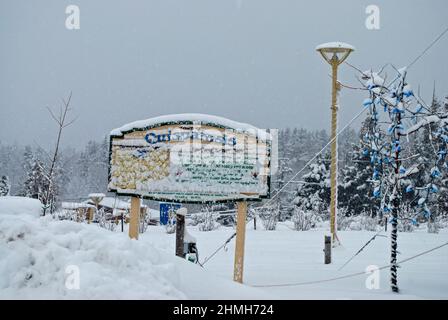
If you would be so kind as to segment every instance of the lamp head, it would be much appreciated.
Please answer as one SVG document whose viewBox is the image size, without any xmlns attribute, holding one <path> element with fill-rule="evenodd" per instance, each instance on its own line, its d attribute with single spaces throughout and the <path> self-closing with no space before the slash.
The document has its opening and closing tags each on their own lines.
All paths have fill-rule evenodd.
<svg viewBox="0 0 448 320">
<path fill-rule="evenodd" d="M 316 47 L 316 51 L 318 51 L 327 62 L 331 64 L 335 63 L 338 65 L 345 61 L 351 52 L 355 50 L 353 46 L 349 44 L 341 42 L 332 42 L 326 43 L 320 45 Z"/>
</svg>

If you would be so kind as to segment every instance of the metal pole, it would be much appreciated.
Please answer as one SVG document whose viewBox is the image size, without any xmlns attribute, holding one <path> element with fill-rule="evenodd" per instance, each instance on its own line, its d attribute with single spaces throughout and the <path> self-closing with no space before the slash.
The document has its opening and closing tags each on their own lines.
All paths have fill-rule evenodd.
<svg viewBox="0 0 448 320">
<path fill-rule="evenodd" d="M 332 237 L 332 241 L 333 245 L 340 244 L 337 235 L 337 169 L 338 171 L 337 164 L 338 153 L 337 150 L 337 112 L 338 108 L 337 101 L 338 86 L 337 81 L 337 69 L 339 64 L 339 60 L 335 54 L 331 60 L 330 60 L 332 68 L 332 104 L 331 109 L 332 113 L 331 128 L 331 137 L 332 141 L 331 146 L 331 167 L 330 171 L 331 177 L 331 188 L 330 211 L 330 229 Z"/>
</svg>

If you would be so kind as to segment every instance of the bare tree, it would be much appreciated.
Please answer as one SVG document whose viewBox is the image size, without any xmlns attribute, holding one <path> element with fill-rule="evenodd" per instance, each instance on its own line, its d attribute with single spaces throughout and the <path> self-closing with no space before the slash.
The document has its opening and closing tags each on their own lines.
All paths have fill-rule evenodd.
<svg viewBox="0 0 448 320">
<path fill-rule="evenodd" d="M 55 172 L 56 164 L 58 160 L 61 140 L 63 129 L 73 124 L 76 119 L 67 120 L 67 113 L 71 110 L 70 105 L 72 95 L 71 91 L 67 99 L 62 98 L 62 104 L 59 109 L 59 114 L 56 115 L 48 106 L 47 108 L 51 117 L 56 122 L 58 126 L 58 130 L 55 148 L 52 156 L 50 159 L 50 163 L 49 168 L 47 174 L 47 189 L 45 193 L 44 204 L 44 210 L 43 215 L 45 216 L 47 209 L 50 208 L 51 213 L 54 207 L 55 194 L 54 196 L 55 182 Z"/>
</svg>

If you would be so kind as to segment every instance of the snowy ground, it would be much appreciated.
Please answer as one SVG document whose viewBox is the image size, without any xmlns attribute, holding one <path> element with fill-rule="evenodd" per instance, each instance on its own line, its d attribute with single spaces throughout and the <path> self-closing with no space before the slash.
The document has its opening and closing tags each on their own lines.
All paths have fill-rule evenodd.
<svg viewBox="0 0 448 320">
<path fill-rule="evenodd" d="M 250 225 L 246 234 L 246 249 L 244 279 L 246 285 L 282 284 L 306 282 L 331 278 L 364 271 L 368 265 L 384 266 L 389 263 L 390 241 L 388 233 L 382 233 L 385 237 L 378 237 L 353 260 L 339 272 L 338 269 L 373 236 L 375 232 L 357 231 L 340 232 L 339 236 L 342 242 L 342 247 L 336 248 L 333 254 L 333 262 L 330 266 L 323 263 L 323 242 L 326 229 L 301 232 L 293 231 L 284 224 L 280 224 L 277 231 L 254 230 Z M 365 284 L 368 274 L 345 279 L 322 283 L 296 286 L 258 288 L 280 299 L 413 299 L 417 298 L 448 299 L 448 245 L 438 250 L 403 264 L 399 271 L 399 283 L 401 291 L 399 295 L 391 293 L 389 289 L 389 269 L 380 270 L 380 289 L 376 290 L 367 289 Z M 448 230 L 443 230 L 438 234 L 429 234 L 424 230 L 418 230 L 412 233 L 399 233 L 399 261 L 448 241 Z M 215 250 L 233 232 L 232 228 L 223 227 L 211 232 L 202 232 L 193 227 L 189 227 L 189 231 L 197 240 L 201 261 Z M 228 251 L 222 250 L 204 266 L 207 271 L 223 278 L 232 279 L 233 270 L 234 240 L 228 246 Z M 169 253 L 174 252 L 174 235 L 166 234 L 162 227 L 152 227 L 142 236 L 142 240 L 165 250 Z"/>
<path fill-rule="evenodd" d="M 0 197 L 0 299 L 226 299 L 230 298 L 241 299 L 269 299 L 270 295 L 257 289 L 245 287 L 207 272 L 189 262 L 162 251 L 148 241 L 140 241 L 130 240 L 126 234 L 110 232 L 95 225 L 65 221 L 56 221 L 49 217 L 38 218 L 40 206 L 37 200 L 24 198 Z M 79 274 L 79 288 L 75 278 Z"/>
<path fill-rule="evenodd" d="M 164 227 L 150 227 L 137 241 L 128 239 L 127 233 L 111 232 L 94 225 L 65 221 L 55 221 L 48 217 L 38 218 L 39 204 L 21 199 L 3 197 L 0 201 L 0 299 L 28 298 L 39 299 L 53 298 L 62 299 L 287 299 L 403 299 L 425 298 L 448 299 L 448 246 L 403 264 L 399 272 L 399 284 L 402 291 L 399 295 L 390 293 L 388 282 L 388 270 L 381 271 L 379 290 L 368 290 L 365 285 L 367 274 L 335 281 L 295 286 L 254 288 L 250 285 L 294 283 L 321 280 L 363 271 L 369 265 L 387 266 L 389 257 L 389 237 L 379 237 L 341 271 L 337 269 L 358 250 L 375 233 L 358 231 L 339 232 L 343 246 L 336 249 L 333 255 L 333 265 L 323 264 L 323 239 L 326 229 L 303 232 L 292 231 L 286 224 L 280 224 L 277 231 L 253 230 L 250 224 L 247 231 L 244 282 L 244 286 L 232 282 L 234 250 L 234 240 L 202 268 L 184 260 L 174 257 L 175 234 L 166 234 Z M 448 241 L 448 230 L 443 230 L 438 234 L 428 234 L 424 229 L 411 233 L 399 233 L 400 260 L 434 247 Z M 189 232 L 197 239 L 201 262 L 233 233 L 233 228 L 223 227 L 211 232 L 201 232 L 195 227 L 188 227 Z M 66 287 L 67 279 L 74 273 L 67 266 L 76 266 L 79 270 L 80 289 Z"/>
</svg>

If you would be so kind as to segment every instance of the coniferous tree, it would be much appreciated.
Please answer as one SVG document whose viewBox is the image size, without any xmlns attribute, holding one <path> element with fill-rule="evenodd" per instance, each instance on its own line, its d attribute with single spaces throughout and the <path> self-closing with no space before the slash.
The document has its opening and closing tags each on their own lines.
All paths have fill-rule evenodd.
<svg viewBox="0 0 448 320">
<path fill-rule="evenodd" d="M 328 211 L 330 199 L 329 160 L 329 155 L 323 156 L 325 157 L 319 156 L 309 167 L 309 172 L 302 176 L 302 180 L 297 189 L 295 197 L 293 201 L 294 206 L 293 213 L 293 222 L 294 220 L 296 230 L 305 230 L 314 226 L 315 222 L 328 218 Z"/>
<path fill-rule="evenodd" d="M 48 187 L 48 180 L 45 174 L 45 169 L 44 171 L 43 163 L 38 159 L 33 159 L 30 171 L 27 173 L 23 188 L 25 197 L 35 198 L 40 200 L 44 203 L 43 201 L 45 198 Z"/>
<path fill-rule="evenodd" d="M 0 196 L 8 196 L 10 191 L 10 184 L 8 176 L 2 176 L 0 179 Z"/>
</svg>

